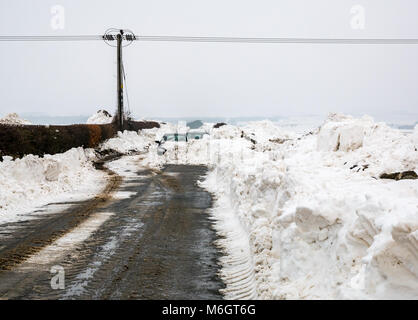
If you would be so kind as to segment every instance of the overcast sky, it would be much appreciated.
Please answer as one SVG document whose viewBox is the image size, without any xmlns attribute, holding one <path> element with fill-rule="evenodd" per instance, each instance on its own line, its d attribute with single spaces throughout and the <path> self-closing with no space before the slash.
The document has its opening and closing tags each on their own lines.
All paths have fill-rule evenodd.
<svg viewBox="0 0 418 320">
<path fill-rule="evenodd" d="M 132 111 L 139 117 L 168 116 L 267 116 L 319 114 L 335 111 L 357 114 L 372 114 L 418 113 L 418 45 L 321 45 L 287 44 L 148 43 L 137 42 L 124 50 L 124 61 L 127 72 L 129 96 Z M 122 0 L 114 1 L 92 0 L 0 0 L 0 35 L 81 35 L 102 34 L 109 27 L 128 28 L 141 35 L 276 37 L 418 38 L 418 0 L 227 0 Z M 14 43 L 0 42 L 0 117 L 10 112 L 40 112 L 56 115 L 68 115 L 91 114 L 101 107 L 113 111 L 116 105 L 116 50 L 99 41 L 86 42 L 30 42 Z M 65 10 L 65 29 L 54 30 L 51 26 L 51 8 L 60 4 Z M 361 5 L 365 10 L 364 29 L 353 29 L 351 25 L 354 14 L 349 11 L 356 5 Z"/>
</svg>

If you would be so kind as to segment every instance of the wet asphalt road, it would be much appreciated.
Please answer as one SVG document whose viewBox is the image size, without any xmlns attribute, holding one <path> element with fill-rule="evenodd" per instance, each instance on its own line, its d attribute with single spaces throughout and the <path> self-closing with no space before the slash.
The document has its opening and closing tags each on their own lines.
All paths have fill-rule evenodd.
<svg viewBox="0 0 418 320">
<path fill-rule="evenodd" d="M 85 239 L 79 243 L 70 236 L 68 241 L 62 240 L 58 247 L 44 245 L 43 250 L 36 250 L 33 258 L 26 259 L 14 265 L 7 265 L 14 253 L 19 254 L 19 244 L 30 241 L 34 246 L 34 237 L 59 232 L 64 233 L 65 225 L 61 222 L 64 218 L 63 213 L 49 215 L 44 219 L 24 223 L 6 236 L 0 235 L 0 259 L 5 267 L 0 272 L 0 299 L 223 299 L 219 292 L 224 286 L 217 274 L 219 270 L 217 261 L 221 253 L 213 244 L 217 238 L 207 211 L 212 205 L 212 198 L 210 194 L 198 186 L 197 182 L 206 171 L 204 166 L 167 165 L 161 171 L 141 170 L 117 187 L 114 197 L 86 211 L 85 226 L 81 223 L 81 231 L 89 230 L 94 223 L 101 225 Z M 65 273 L 65 289 L 51 289 L 51 266 L 60 266 Z M 78 212 L 77 207 L 87 204 L 74 204 L 71 210 Z M 6 250 L 13 246 L 13 254 Z"/>
</svg>

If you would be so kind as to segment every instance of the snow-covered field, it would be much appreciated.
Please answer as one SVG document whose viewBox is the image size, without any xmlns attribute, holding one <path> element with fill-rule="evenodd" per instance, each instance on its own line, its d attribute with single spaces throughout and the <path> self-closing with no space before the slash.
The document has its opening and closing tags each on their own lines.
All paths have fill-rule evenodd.
<svg viewBox="0 0 418 320">
<path fill-rule="evenodd" d="M 373 120 L 369 117 L 357 118 L 332 113 L 320 127 L 308 132 L 297 127 L 285 129 L 268 121 L 249 122 L 237 126 L 227 125 L 213 130 L 213 124 L 206 124 L 203 129 L 211 134 L 202 139 L 171 146 L 165 155 L 158 156 L 156 140 L 160 140 L 163 134 L 185 130 L 171 124 L 137 133 L 124 132 L 102 144 L 102 149 L 113 149 L 120 152 L 143 151 L 141 165 L 156 167 L 169 163 L 188 164 L 206 164 L 209 168 L 208 176 L 202 178 L 201 185 L 213 193 L 216 199 L 212 214 L 217 232 L 223 236 L 217 243 L 226 252 L 221 261 L 223 267 L 221 275 L 227 285 L 224 293 L 227 298 L 292 299 L 331 299 L 418 298 L 418 180 L 382 180 L 380 174 L 407 171 L 418 171 L 418 127 L 411 133 L 405 133 Z M 8 158 L 0 164 L 0 219 L 31 208 L 52 199 L 61 197 L 63 192 L 73 192 L 89 185 L 90 194 L 103 176 L 91 167 L 88 150 L 74 149 L 64 154 L 40 158 L 31 156 L 12 161 Z"/>
</svg>

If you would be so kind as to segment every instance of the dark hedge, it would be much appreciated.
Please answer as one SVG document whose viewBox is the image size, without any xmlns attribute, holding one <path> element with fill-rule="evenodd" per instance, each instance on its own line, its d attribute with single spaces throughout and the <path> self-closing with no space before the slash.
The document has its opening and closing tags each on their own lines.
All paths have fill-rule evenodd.
<svg viewBox="0 0 418 320">
<path fill-rule="evenodd" d="M 39 155 L 61 153 L 75 147 L 85 147 L 94 148 L 101 142 L 114 136 L 117 132 L 112 124 L 100 125 L 65 125 L 61 126 L 57 125 L 44 126 L 36 125 L 8 125 L 0 124 L 0 156 L 7 155 L 16 158 L 20 158 L 27 154 Z"/>
<path fill-rule="evenodd" d="M 42 156 L 45 154 L 52 154 L 61 153 L 75 147 L 95 148 L 102 142 L 114 136 L 117 133 L 116 126 L 113 122 L 112 124 L 96 125 L 79 124 L 73 125 L 52 125 L 48 126 L 34 125 L 10 125 L 0 124 L 0 161 L 4 155 L 11 156 L 15 158 L 20 158 L 28 154 L 32 154 Z M 135 131 L 160 127 L 159 123 L 148 121 L 143 122 L 135 121 L 125 121 L 124 129 Z"/>
<path fill-rule="evenodd" d="M 144 129 L 160 128 L 160 124 L 158 122 L 150 121 L 126 121 L 125 124 L 125 129 L 127 130 L 136 131 Z"/>
</svg>

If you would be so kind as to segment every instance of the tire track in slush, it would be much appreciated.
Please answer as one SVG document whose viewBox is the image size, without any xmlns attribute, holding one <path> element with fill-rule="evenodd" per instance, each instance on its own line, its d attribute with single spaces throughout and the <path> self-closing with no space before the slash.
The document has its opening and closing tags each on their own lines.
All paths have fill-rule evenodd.
<svg viewBox="0 0 418 320">
<path fill-rule="evenodd" d="M 212 196 L 197 185 L 197 180 L 206 173 L 206 168 L 201 166 L 168 165 L 160 171 L 145 169 L 139 169 L 125 177 L 118 188 L 115 196 L 93 212 L 74 230 L 39 250 L 23 263 L 6 270 L 0 271 L 0 297 L 7 299 L 14 298 L 37 299 L 221 299 L 224 285 L 219 276 L 219 261 L 221 254 L 218 248 L 214 245 L 216 238 L 208 212 L 212 205 Z M 65 290 L 52 290 L 50 286 L 50 268 L 54 265 L 61 265 L 65 271 Z"/>
<path fill-rule="evenodd" d="M 91 256 L 84 269 L 78 270 L 73 282 L 62 298 L 96 299 L 219 299 L 223 296 L 218 292 L 224 286 L 218 275 L 219 267 L 217 263 L 220 253 L 214 246 L 215 234 L 206 210 L 212 203 L 211 195 L 197 186 L 197 179 L 205 173 L 205 167 L 175 166 L 167 166 L 160 172 L 148 170 L 140 172 L 141 179 L 131 179 L 129 184 L 121 189 L 131 193 L 141 183 L 142 190 L 129 198 L 116 202 L 105 210 L 119 212 L 101 228 L 98 238 L 112 240 L 114 245 L 110 251 L 100 250 Z M 95 241 L 94 236 L 90 241 Z"/>
</svg>

